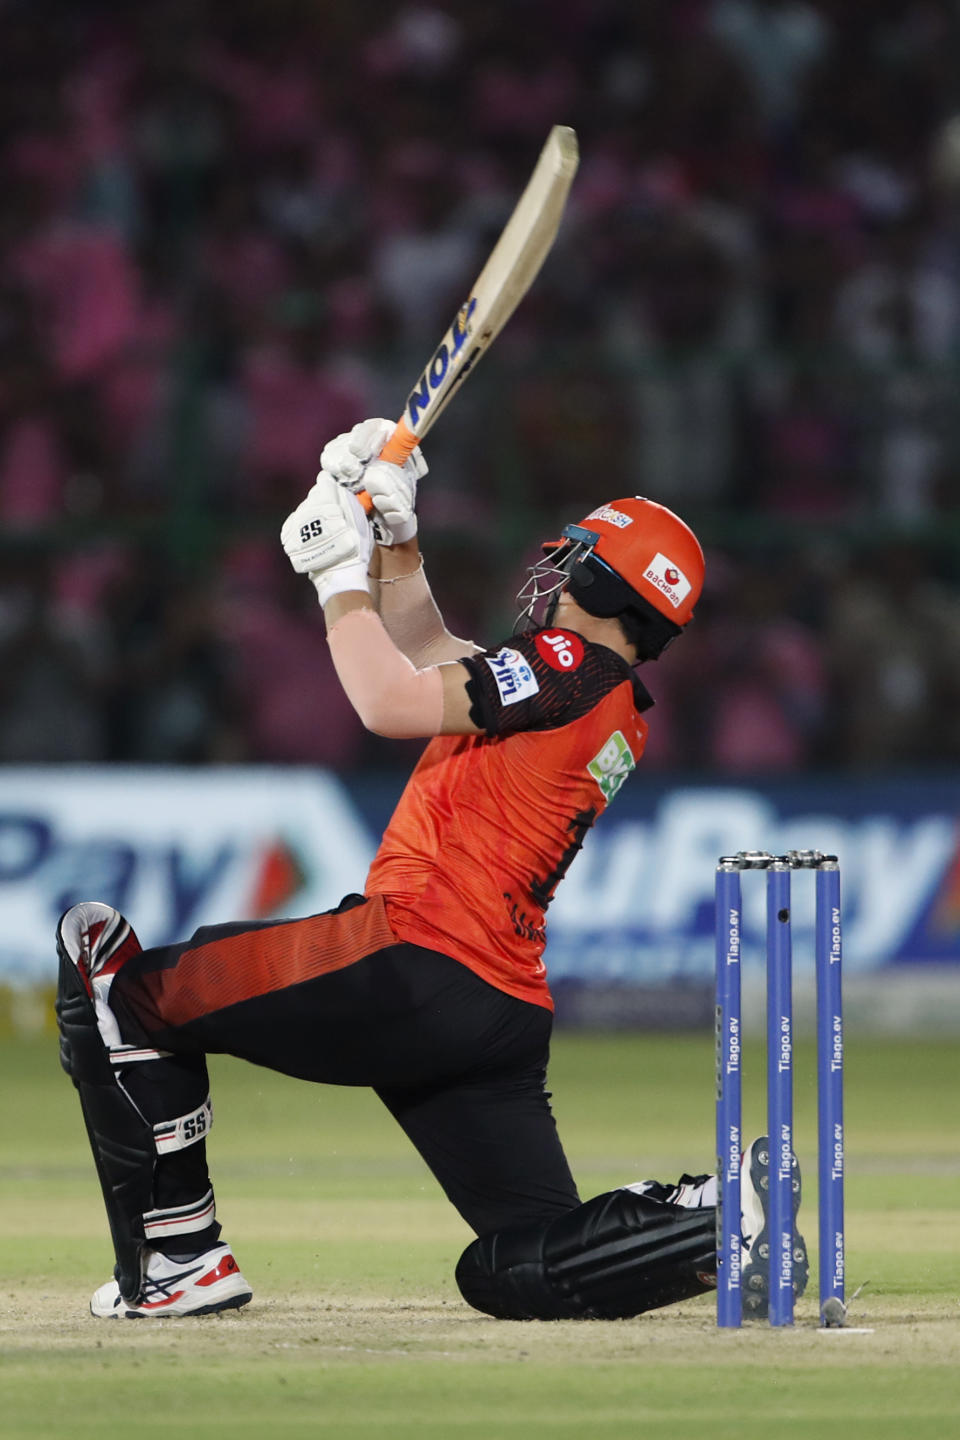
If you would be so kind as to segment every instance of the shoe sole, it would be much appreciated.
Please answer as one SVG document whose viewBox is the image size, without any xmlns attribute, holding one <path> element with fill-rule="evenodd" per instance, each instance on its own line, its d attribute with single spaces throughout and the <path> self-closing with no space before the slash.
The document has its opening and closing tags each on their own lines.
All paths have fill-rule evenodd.
<svg viewBox="0 0 960 1440">
<path fill-rule="evenodd" d="M 147 1321 L 168 1318 L 180 1319 L 204 1316 L 228 1310 L 241 1308 L 252 1300 L 252 1291 L 247 1291 L 200 1307 L 183 1311 L 173 1308 L 151 1312 L 146 1312 L 134 1309 L 118 1307 L 108 1314 L 100 1314 L 90 1305 L 90 1314 L 98 1319 L 118 1320 L 122 1319 L 141 1320 Z"/>
<path fill-rule="evenodd" d="M 744 1265 L 741 1276 L 743 1313 L 746 1318 L 763 1319 L 768 1318 L 769 1302 L 769 1143 L 766 1136 L 752 1144 L 750 1156 L 750 1184 L 761 1208 L 762 1226 L 750 1249 L 751 1259 Z M 806 1244 L 796 1225 L 801 1200 L 802 1180 L 796 1155 L 792 1155 L 793 1188 L 793 1290 L 795 1299 L 804 1294 L 809 1276 L 809 1263 Z"/>
</svg>

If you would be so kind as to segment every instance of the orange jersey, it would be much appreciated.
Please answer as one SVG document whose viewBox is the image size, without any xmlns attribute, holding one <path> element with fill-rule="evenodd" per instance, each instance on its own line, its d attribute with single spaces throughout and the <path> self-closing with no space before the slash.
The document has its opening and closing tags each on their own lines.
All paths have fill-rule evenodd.
<svg viewBox="0 0 960 1440">
<path fill-rule="evenodd" d="M 485 730 L 483 735 L 437 737 L 430 742 L 404 790 L 369 872 L 365 893 L 384 896 L 389 921 L 398 938 L 452 956 L 500 989 L 519 998 L 552 1007 L 544 963 L 545 913 L 555 890 L 590 829 L 640 758 L 648 730 L 640 712 L 653 703 L 625 661 L 612 651 L 568 631 L 550 628 L 513 637 L 508 643 L 464 660 L 474 722 Z"/>
</svg>

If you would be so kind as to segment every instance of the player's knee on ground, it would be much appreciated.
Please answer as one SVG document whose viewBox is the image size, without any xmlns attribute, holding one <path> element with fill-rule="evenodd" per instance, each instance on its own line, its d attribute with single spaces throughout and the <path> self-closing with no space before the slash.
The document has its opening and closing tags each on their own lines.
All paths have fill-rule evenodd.
<svg viewBox="0 0 960 1440">
<path fill-rule="evenodd" d="M 501 1319 L 621 1319 L 707 1292 L 716 1286 L 715 1209 L 688 1209 L 662 1203 L 623 1189 L 598 1196 L 545 1224 L 504 1229 L 474 1241 L 461 1256 L 455 1276 L 464 1299 L 477 1310 Z"/>
</svg>

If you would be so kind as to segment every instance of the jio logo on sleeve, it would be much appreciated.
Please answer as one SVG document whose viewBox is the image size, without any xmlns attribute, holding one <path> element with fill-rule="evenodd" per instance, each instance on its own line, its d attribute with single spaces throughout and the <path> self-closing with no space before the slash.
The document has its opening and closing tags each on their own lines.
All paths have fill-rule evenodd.
<svg viewBox="0 0 960 1440">
<path fill-rule="evenodd" d="M 580 637 L 573 633 L 562 630 L 545 630 L 537 633 L 535 640 L 537 650 L 543 660 L 552 668 L 559 671 L 572 671 L 580 665 L 584 654 L 584 648 Z"/>
</svg>

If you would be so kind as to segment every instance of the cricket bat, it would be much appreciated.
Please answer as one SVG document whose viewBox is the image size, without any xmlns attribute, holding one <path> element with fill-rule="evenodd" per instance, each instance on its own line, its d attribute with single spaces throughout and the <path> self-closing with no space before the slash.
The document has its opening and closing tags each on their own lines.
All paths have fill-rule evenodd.
<svg viewBox="0 0 960 1440">
<path fill-rule="evenodd" d="M 555 239 L 579 158 L 577 136 L 570 126 L 553 126 L 525 189 L 471 291 L 409 395 L 397 428 L 378 458 L 401 465 L 434 424 L 459 387 L 509 319 L 537 275 Z M 358 497 L 369 512 L 373 505 L 363 491 Z"/>
</svg>

